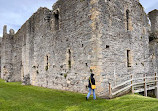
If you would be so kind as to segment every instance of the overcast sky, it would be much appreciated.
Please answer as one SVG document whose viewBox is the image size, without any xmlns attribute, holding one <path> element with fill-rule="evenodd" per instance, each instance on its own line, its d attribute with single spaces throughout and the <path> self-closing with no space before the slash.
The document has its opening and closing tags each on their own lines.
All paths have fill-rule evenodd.
<svg viewBox="0 0 158 111">
<path fill-rule="evenodd" d="M 52 8 L 52 5 L 58 0 L 0 0 L 0 36 L 2 36 L 3 26 L 7 24 L 8 30 L 12 28 L 13 29 L 16 31 L 20 28 L 31 15 L 35 12 L 36 12 L 39 7 L 46 7 L 50 9 Z M 152 10 L 154 9 L 158 9 L 158 0 L 140 0 L 144 8 L 147 13 Z"/>
</svg>

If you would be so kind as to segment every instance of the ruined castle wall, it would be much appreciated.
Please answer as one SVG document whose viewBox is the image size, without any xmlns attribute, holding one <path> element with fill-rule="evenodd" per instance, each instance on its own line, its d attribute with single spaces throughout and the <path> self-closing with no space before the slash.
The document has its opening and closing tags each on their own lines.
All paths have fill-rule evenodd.
<svg viewBox="0 0 158 111">
<path fill-rule="evenodd" d="M 38 69 L 38 67 L 41 67 L 39 66 L 45 64 L 43 63 L 38 64 L 38 62 L 36 62 L 36 59 L 38 60 L 37 61 L 43 61 L 44 55 L 42 58 L 38 59 L 36 58 L 37 57 L 36 56 L 40 57 L 47 52 L 44 52 L 48 49 L 47 44 L 50 44 L 48 43 L 52 41 L 46 41 L 46 39 L 45 35 L 47 34 L 47 29 L 49 32 L 50 28 L 50 24 L 48 24 L 49 18 L 50 20 L 49 16 L 50 18 L 50 13 L 51 11 L 45 8 L 40 8 L 34 16 L 33 14 L 33 18 L 30 19 L 29 24 L 32 27 L 31 32 L 30 39 L 25 39 L 28 40 L 28 45 L 30 45 L 30 48 L 29 50 L 27 49 L 29 52 L 30 50 L 29 55 L 29 65 L 28 70 L 29 70 L 28 74 L 30 75 L 30 83 L 33 85 L 35 85 L 35 76 L 36 72 L 38 75 L 40 72 Z M 36 53 L 36 51 L 37 50 L 40 52 Z M 41 69 L 40 70 L 45 69 L 43 68 Z M 43 38 L 43 40 L 40 39 Z M 44 79 L 43 76 L 42 78 Z M 31 45 L 29 44 L 33 44 Z M 43 49 L 43 53 L 42 51 Z"/>
<path fill-rule="evenodd" d="M 34 61 L 34 44 L 35 46 L 34 41 L 36 36 L 38 40 L 39 38 L 38 34 L 43 32 L 43 26 L 45 26 L 44 20 L 44 16 L 46 11 L 50 11 L 48 9 L 44 8 L 40 8 L 37 12 L 32 15 L 29 19 L 22 27 L 18 32 L 20 32 L 16 34 L 16 36 L 21 37 L 22 44 L 21 45 L 22 47 L 21 52 L 22 50 L 21 55 L 22 61 L 20 65 L 21 65 L 20 73 L 21 75 L 21 79 L 24 84 L 30 84 L 30 79 L 33 75 L 33 72 L 32 72 L 34 65 L 33 67 Z"/>
<path fill-rule="evenodd" d="M 21 76 L 22 62 L 22 46 L 23 38 L 25 31 L 22 27 L 18 32 L 18 33 L 15 34 L 13 38 L 13 51 L 12 55 L 13 69 L 13 77 L 14 81 L 21 81 Z"/>
<path fill-rule="evenodd" d="M 150 45 L 149 43 L 150 49 L 150 72 L 148 73 L 153 74 L 157 73 L 158 75 L 158 51 L 157 46 L 158 48 L 158 42 L 157 44 L 158 40 L 157 39 L 155 40 L 150 41 Z"/>
<path fill-rule="evenodd" d="M 26 37 L 27 33 L 27 28 L 26 30 L 25 26 L 26 28 L 25 23 L 18 31 L 15 35 L 13 30 L 10 30 L 10 34 L 4 33 L 3 35 L 2 44 L 3 42 L 2 53 L 2 78 L 5 79 L 5 80 L 10 82 L 15 81 L 22 81 L 23 77 L 22 76 L 23 71 L 22 56 L 22 47 L 24 43 L 24 38 Z"/>
<path fill-rule="evenodd" d="M 101 13 L 100 18 L 100 30 L 102 45 L 101 44 L 102 56 L 102 68 L 103 70 L 101 74 L 103 79 L 102 78 L 102 82 L 101 86 L 107 88 L 108 88 L 108 81 L 112 82 L 118 78 L 120 78 L 133 74 L 141 73 L 143 76 L 143 74 L 149 72 L 148 54 L 149 56 L 148 33 L 147 31 L 149 30 L 147 17 L 144 11 L 142 6 L 140 5 L 138 1 L 122 0 L 113 0 L 107 1 L 109 0 L 106 1 L 100 1 L 101 10 L 100 13 Z M 127 24 L 127 20 L 128 18 L 128 26 Z M 127 18 L 127 13 L 128 13 L 128 17 Z"/>
<path fill-rule="evenodd" d="M 12 81 L 13 67 L 12 59 L 12 55 L 13 49 L 12 50 L 13 46 L 13 35 L 7 33 L 7 26 L 4 26 L 3 31 L 2 45 L 1 43 L 2 46 L 1 53 L 2 58 L 1 56 L 1 78 L 7 81 Z"/>
<path fill-rule="evenodd" d="M 151 23 L 151 36 L 155 36 L 155 38 L 158 38 L 158 10 L 154 9 L 156 10 L 154 10 L 150 12 L 149 11 L 149 15 L 148 13 Z"/>
<path fill-rule="evenodd" d="M 2 59 L 1 66 L 2 64 L 1 71 L 2 69 L 1 78 L 2 78 L 6 80 L 7 82 L 20 81 L 21 81 L 20 74 L 20 67 L 19 63 L 20 65 L 22 60 L 21 57 L 21 45 L 22 41 L 18 39 L 20 39 L 20 37 L 15 37 L 14 35 L 14 31 L 12 28 L 9 32 L 9 35 L 7 32 L 7 26 L 4 26 L 4 29 L 2 41 L 2 50 L 1 48 Z"/>
<path fill-rule="evenodd" d="M 3 37 L 2 54 L 2 78 L 6 80 L 7 81 L 24 81 L 24 78 L 29 79 L 30 79 L 30 74 L 32 69 L 34 50 L 34 34 L 36 25 L 38 25 L 38 29 L 39 28 L 41 24 L 45 24 L 42 22 L 40 25 L 40 21 L 37 19 L 40 19 L 40 16 L 35 16 L 38 15 L 44 15 L 43 11 L 38 10 L 24 25 L 20 28 L 16 34 L 15 35 L 12 29 L 9 35 L 7 32 L 5 32 Z M 30 80 L 24 82 L 28 82 L 28 85 Z M 4 27 L 4 31 L 6 31 L 5 28 L 7 27 Z M 44 19 L 42 18 L 41 18 L 42 20 Z"/>
<path fill-rule="evenodd" d="M 145 74 L 150 75 L 149 72 L 149 58 L 150 60 L 149 51 L 149 33 L 148 33 L 150 29 L 149 23 L 146 13 L 145 13 L 143 8 L 141 4 L 137 2 L 134 2 L 132 6 L 131 12 L 133 10 L 131 17 L 132 16 L 133 29 L 132 32 L 133 39 L 132 37 L 133 41 L 132 39 L 133 44 L 132 45 L 132 49 L 130 50 L 134 51 L 133 56 L 133 74 L 138 74 L 140 73 L 142 77 L 144 73 Z"/>
<path fill-rule="evenodd" d="M 151 23 L 151 29 L 149 38 L 150 40 L 149 44 L 150 48 L 150 73 L 157 73 L 158 75 L 158 48 L 157 50 L 158 44 L 158 10 L 154 10 L 150 12 L 149 11 L 149 15 L 148 13 Z"/>
<path fill-rule="evenodd" d="M 91 38 L 91 34 L 90 19 L 88 15 L 89 13 L 89 5 L 88 1 L 79 1 L 81 0 L 73 1 L 74 0 L 64 1 L 60 0 L 54 5 L 50 22 L 52 22 L 48 23 L 48 27 L 47 29 L 44 25 L 42 27 L 37 35 L 34 40 L 34 64 L 33 66 L 34 72 L 31 78 L 31 84 L 56 89 L 83 92 L 81 93 L 86 92 L 86 85 L 88 84 L 88 80 L 87 80 L 90 75 L 89 68 L 91 64 L 91 56 L 92 51 L 91 44 L 89 43 Z M 56 29 L 54 14 L 58 9 L 59 13 L 59 29 Z M 49 28 L 49 23 L 50 24 L 50 30 Z M 44 21 L 45 23 L 49 21 Z"/>
<path fill-rule="evenodd" d="M 99 95 L 105 95 L 108 90 L 108 83 L 119 78 L 132 74 L 140 73 L 142 75 L 149 71 L 149 62 L 148 60 L 149 56 L 148 31 L 149 29 L 147 17 L 143 9 L 138 0 L 97 0 L 58 0 L 54 5 L 52 10 L 45 8 L 40 8 L 37 12 L 32 15 L 15 35 L 11 35 L 5 34 L 3 38 L 4 44 L 3 42 L 4 47 L 2 49 L 2 65 L 3 69 L 2 78 L 7 77 L 6 74 L 12 75 L 12 80 L 17 81 L 21 80 L 24 84 L 28 84 L 56 89 L 73 91 L 77 92 L 86 93 L 87 91 L 88 79 L 90 75 L 90 69 L 92 69 L 95 75 L 96 83 L 97 87 L 96 92 Z"/>
<path fill-rule="evenodd" d="M 97 93 L 100 95 L 105 94 L 110 77 L 111 78 L 123 77 L 127 75 L 139 73 L 143 74 L 148 72 L 149 65 L 147 60 L 149 52 L 148 51 L 148 22 L 147 17 L 143 9 L 140 4 L 136 1 L 131 2 L 129 1 L 101 1 L 97 0 L 85 1 L 71 1 L 71 0 L 66 3 L 60 0 L 54 5 L 53 9 L 50 24 L 50 31 L 48 22 L 48 30 L 46 27 L 45 29 L 41 28 L 34 40 L 34 62 L 32 75 L 31 80 L 31 84 L 39 86 L 47 87 L 51 88 L 69 90 L 73 91 L 86 92 L 87 80 L 89 76 L 89 68 L 93 69 L 95 75 L 97 87 Z M 57 12 L 59 10 L 59 30 L 53 26 L 56 26 L 55 21 L 53 14 Z M 131 51 L 130 52 L 130 65 L 132 66 L 127 67 L 127 50 Z M 126 13 L 127 8 L 129 11 L 129 17 L 128 30 L 127 32 Z M 134 8 L 137 7 L 137 10 Z"/>
</svg>

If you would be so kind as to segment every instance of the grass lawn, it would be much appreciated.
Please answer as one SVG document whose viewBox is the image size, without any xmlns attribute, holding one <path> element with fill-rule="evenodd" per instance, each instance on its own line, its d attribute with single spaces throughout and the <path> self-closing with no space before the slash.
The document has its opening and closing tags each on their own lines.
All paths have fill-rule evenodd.
<svg viewBox="0 0 158 111">
<path fill-rule="evenodd" d="M 128 95 L 117 98 L 116 99 L 108 100 L 98 98 L 94 101 L 91 96 L 90 100 L 86 101 L 85 98 L 86 95 L 81 94 L 77 93 L 68 92 L 64 91 L 60 91 L 49 89 L 39 87 L 31 86 L 22 86 L 21 83 L 15 82 L 17 83 L 6 83 L 2 80 L 0 78 L 0 111 L 158 111 L 158 101 L 157 99 L 145 97 L 137 95 Z"/>
</svg>

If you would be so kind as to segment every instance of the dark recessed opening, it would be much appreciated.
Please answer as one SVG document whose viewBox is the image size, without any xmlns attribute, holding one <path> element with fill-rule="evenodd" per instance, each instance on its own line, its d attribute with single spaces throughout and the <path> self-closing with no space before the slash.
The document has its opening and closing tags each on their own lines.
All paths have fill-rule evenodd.
<svg viewBox="0 0 158 111">
<path fill-rule="evenodd" d="M 70 70 L 71 68 L 71 50 L 69 49 L 68 51 L 69 57 L 68 64 Z"/>
<path fill-rule="evenodd" d="M 126 10 L 126 20 L 127 26 L 127 30 L 129 30 L 129 10 Z"/>
<path fill-rule="evenodd" d="M 48 66 L 48 54 L 46 57 L 46 63 L 45 70 L 47 71 L 49 67 Z"/>
<path fill-rule="evenodd" d="M 48 55 L 47 57 L 47 67 L 48 65 Z"/>
<path fill-rule="evenodd" d="M 88 65 L 88 63 L 84 63 L 86 64 L 87 67 Z"/>
<path fill-rule="evenodd" d="M 131 67 L 131 51 L 129 50 L 127 50 L 127 67 Z"/>
<path fill-rule="evenodd" d="M 61 65 L 60 68 L 63 68 L 63 65 Z"/>
<path fill-rule="evenodd" d="M 106 44 L 106 48 L 109 48 L 111 46 L 107 45 Z"/>
<path fill-rule="evenodd" d="M 58 30 L 59 30 L 59 12 L 58 10 L 55 14 L 54 12 L 55 22 L 55 29 Z"/>
</svg>

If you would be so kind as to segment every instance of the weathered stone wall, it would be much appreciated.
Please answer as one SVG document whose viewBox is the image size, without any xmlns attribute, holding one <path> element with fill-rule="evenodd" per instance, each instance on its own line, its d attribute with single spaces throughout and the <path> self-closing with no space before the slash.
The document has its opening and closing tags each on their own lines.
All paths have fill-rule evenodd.
<svg viewBox="0 0 158 111">
<path fill-rule="evenodd" d="M 41 30 L 35 38 L 34 53 L 34 70 L 32 73 L 31 84 L 41 86 L 58 89 L 62 89 L 82 92 L 86 92 L 87 79 L 89 76 L 89 68 L 93 69 L 95 75 L 97 87 L 97 93 L 101 95 L 104 94 L 108 86 L 109 79 L 114 78 L 119 78 L 131 74 L 141 73 L 143 74 L 149 72 L 149 65 L 148 58 L 149 54 L 148 43 L 148 33 L 149 27 L 147 17 L 144 11 L 139 2 L 135 1 L 114 1 L 116 0 L 106 2 L 97 0 L 85 1 L 68 1 L 59 1 L 54 5 L 52 13 L 55 13 L 57 9 L 59 12 L 59 30 L 54 29 L 54 19 L 51 15 L 51 24 L 50 26 L 51 30 L 48 29 L 46 30 L 40 28 Z M 132 66 L 127 68 L 127 50 L 131 50 L 131 58 Z M 127 32 L 126 16 L 126 12 L 127 8 L 129 11 L 129 29 Z M 69 59 L 71 59 L 71 68 L 69 68 Z M 71 58 L 68 57 L 70 56 L 69 52 L 71 52 Z"/>
<path fill-rule="evenodd" d="M 154 9 L 156 10 L 154 10 L 150 12 L 149 12 L 148 16 L 149 14 L 149 18 L 151 22 L 151 29 L 150 36 L 150 40 L 155 39 L 157 39 L 158 37 L 158 10 Z"/>
<path fill-rule="evenodd" d="M 150 73 L 152 74 L 157 73 L 158 75 L 158 48 L 157 50 L 158 44 L 158 10 L 154 10 L 150 12 L 149 11 L 149 15 L 148 13 L 151 23 L 151 27 L 149 39 L 150 39 L 149 45 L 150 47 Z"/>
<path fill-rule="evenodd" d="M 143 8 L 138 1 L 132 0 L 113 0 L 107 1 L 109 0 L 105 1 L 100 1 L 100 7 L 101 5 L 100 14 L 100 23 L 98 23 L 100 27 L 99 29 L 102 43 L 101 47 L 102 53 L 102 71 L 101 75 L 102 77 L 102 81 L 101 85 L 104 89 L 108 88 L 108 81 L 112 81 L 111 82 L 121 78 L 129 75 L 132 74 L 142 73 L 142 75 L 148 72 L 149 70 L 149 64 L 148 60 L 149 52 L 149 46 L 148 33 L 149 27 L 148 23 L 147 16 L 144 11 Z M 127 56 L 129 56 L 130 62 L 130 66 L 128 66 Z M 128 11 L 128 30 L 127 27 L 127 18 L 126 11 Z M 127 51 L 130 51 L 129 55 L 127 55 Z"/>
<path fill-rule="evenodd" d="M 90 75 L 90 69 L 92 69 L 95 74 L 96 83 L 97 87 L 96 92 L 99 95 L 108 95 L 108 82 L 110 82 L 128 75 L 140 73 L 142 75 L 149 72 L 150 57 L 149 50 L 149 26 L 147 16 L 138 0 L 62 0 L 58 0 L 54 5 L 52 10 L 45 8 L 39 8 L 21 28 L 16 34 L 11 33 L 9 34 L 4 33 L 2 45 L 2 73 L 1 77 L 7 81 L 9 76 L 11 81 L 21 81 L 25 84 L 28 84 L 56 89 L 73 91 L 77 92 L 86 93 L 87 91 L 88 79 Z"/>
<path fill-rule="evenodd" d="M 2 73 L 1 77 L 7 81 L 8 82 L 17 81 L 21 81 L 21 63 L 22 61 L 21 56 L 22 52 L 21 51 L 22 37 L 16 36 L 17 35 L 19 35 L 17 34 L 21 32 L 20 31 L 15 35 L 14 35 L 14 31 L 12 28 L 9 32 L 9 34 L 7 34 L 7 28 L 8 27 L 4 26 L 4 31 L 2 41 L 2 49 L 1 53 L 2 55 L 2 59 L 1 66 L 2 64 L 1 70 L 2 68 Z"/>
<path fill-rule="evenodd" d="M 7 81 L 13 81 L 14 76 L 13 78 L 12 74 L 13 76 L 13 69 L 12 56 L 13 48 L 12 50 L 13 46 L 13 35 L 12 33 L 8 34 L 7 33 L 7 26 L 5 25 L 3 29 L 3 34 L 2 43 L 1 58 L 1 78 L 6 80 Z"/>
<path fill-rule="evenodd" d="M 44 56 L 41 55 L 46 53 L 45 50 L 49 47 L 44 47 L 52 41 L 45 41 L 46 37 L 45 36 L 46 32 L 50 30 L 50 24 L 46 23 L 49 21 L 50 21 L 48 16 L 51 11 L 45 8 L 40 8 L 28 21 L 28 26 L 25 28 L 29 30 L 29 31 L 25 39 L 25 46 L 23 46 L 23 57 L 24 75 L 25 79 L 30 79 L 31 84 L 34 85 L 34 80 L 35 76 L 34 75 L 35 73 L 39 73 L 38 70 L 34 70 L 39 66 L 35 63 L 36 58 L 35 55 L 36 55 L 35 50 L 38 49 L 39 49 L 37 55 L 37 56 L 41 57 L 41 56 L 43 57 L 37 60 L 39 61 L 43 60 Z M 42 63 L 38 65 L 42 65 L 45 63 Z M 27 80 L 23 80 L 26 81 L 27 83 Z M 43 40 L 40 39 L 43 38 Z M 43 50 L 43 51 L 40 50 L 44 49 Z M 36 41 L 37 39 L 37 43 Z M 29 29 L 28 28 L 29 26 Z M 43 75 L 44 77 L 44 74 Z"/>
<path fill-rule="evenodd" d="M 158 48 L 157 50 L 158 44 L 158 40 L 156 39 L 153 40 L 149 42 L 151 43 L 149 44 L 150 48 L 150 61 L 149 59 L 150 65 L 150 69 L 149 73 L 153 75 L 153 74 L 157 73 L 158 75 Z"/>
<path fill-rule="evenodd" d="M 81 0 L 73 1 L 74 0 L 64 1 L 60 0 L 54 5 L 52 13 L 50 17 L 50 21 L 44 21 L 45 23 L 50 22 L 47 26 L 43 26 L 43 28 L 39 28 L 39 34 L 38 32 L 34 39 L 34 62 L 32 75 L 31 80 L 31 84 L 39 86 L 63 90 L 67 90 L 79 92 L 86 92 L 87 79 L 90 75 L 89 68 L 91 64 L 91 53 L 92 51 L 90 42 L 91 34 L 90 19 L 88 15 L 89 15 L 89 2 L 87 1 L 79 1 Z M 55 29 L 55 19 L 54 15 L 57 11 L 58 9 L 59 15 L 59 29 Z"/>
<path fill-rule="evenodd" d="M 13 80 L 16 81 L 21 81 L 21 75 L 22 61 L 22 40 L 23 32 L 25 32 L 21 29 L 17 32 L 19 33 L 16 33 L 13 37 L 13 43 L 12 52 L 12 56 L 13 70 Z"/>
</svg>

